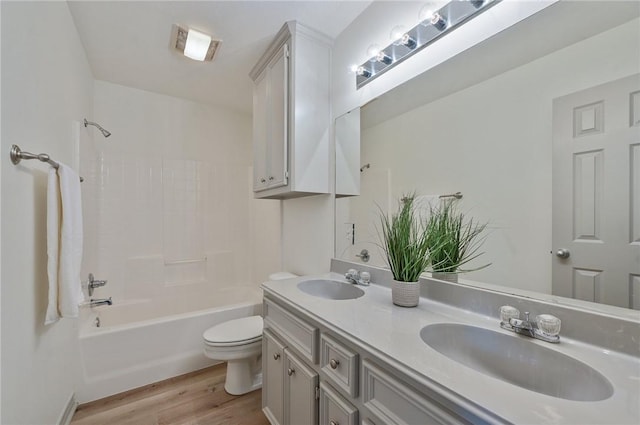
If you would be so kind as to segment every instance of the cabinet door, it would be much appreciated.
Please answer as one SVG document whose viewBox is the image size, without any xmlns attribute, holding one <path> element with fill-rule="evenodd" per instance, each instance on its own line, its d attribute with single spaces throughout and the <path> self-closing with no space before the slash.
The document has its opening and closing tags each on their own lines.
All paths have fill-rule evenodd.
<svg viewBox="0 0 640 425">
<path fill-rule="evenodd" d="M 289 64 L 288 45 L 284 44 L 269 64 L 267 68 L 269 83 L 269 110 L 270 110 L 268 147 L 269 151 L 267 168 L 268 172 L 267 181 L 269 188 L 284 186 L 288 184 L 288 163 L 287 159 L 288 145 L 289 74 Z"/>
<path fill-rule="evenodd" d="M 318 402 L 316 397 L 316 393 L 318 385 L 318 376 L 316 372 L 308 367 L 292 353 L 289 349 L 285 349 L 285 367 L 286 373 L 284 393 L 285 393 L 285 425 L 312 425 L 318 423 Z"/>
<path fill-rule="evenodd" d="M 285 362 L 284 355 L 284 346 L 269 330 L 265 330 L 263 337 L 263 355 L 262 360 L 263 380 L 262 403 L 263 411 L 272 425 L 284 424 L 283 420 L 284 404 L 284 366 Z"/>
<path fill-rule="evenodd" d="M 268 184 L 267 157 L 267 144 L 269 128 L 268 125 L 269 116 L 268 109 L 268 85 L 267 70 L 254 82 L 253 105 L 253 150 L 254 154 L 253 169 L 253 190 L 258 191 L 266 189 Z"/>
</svg>

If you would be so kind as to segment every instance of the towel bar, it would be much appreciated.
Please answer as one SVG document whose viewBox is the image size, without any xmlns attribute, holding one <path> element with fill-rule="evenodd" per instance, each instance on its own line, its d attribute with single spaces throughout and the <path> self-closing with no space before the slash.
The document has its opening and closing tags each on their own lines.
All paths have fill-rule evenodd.
<svg viewBox="0 0 640 425">
<path fill-rule="evenodd" d="M 23 160 L 29 160 L 36 159 L 42 162 L 45 162 L 51 165 L 53 168 L 58 169 L 59 167 L 59 163 L 51 159 L 49 155 L 43 153 L 39 154 L 35 154 L 28 152 L 20 150 L 22 149 L 17 145 L 13 144 L 10 151 L 10 157 L 13 164 L 15 165 L 19 164 Z M 81 176 L 79 181 L 83 182 L 84 180 Z"/>
</svg>

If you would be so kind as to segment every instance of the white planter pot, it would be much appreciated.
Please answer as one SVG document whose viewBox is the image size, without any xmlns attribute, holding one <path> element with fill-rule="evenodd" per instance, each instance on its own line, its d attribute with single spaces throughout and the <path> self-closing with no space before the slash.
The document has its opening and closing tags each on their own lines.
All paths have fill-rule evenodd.
<svg viewBox="0 0 640 425">
<path fill-rule="evenodd" d="M 406 307 L 414 307 L 418 305 L 420 293 L 420 286 L 419 282 L 405 282 L 393 280 L 392 283 L 392 300 L 395 305 Z"/>
<path fill-rule="evenodd" d="M 458 273 L 446 273 L 448 272 L 443 273 L 433 272 L 432 274 L 432 278 L 445 281 L 456 283 L 458 282 Z"/>
</svg>

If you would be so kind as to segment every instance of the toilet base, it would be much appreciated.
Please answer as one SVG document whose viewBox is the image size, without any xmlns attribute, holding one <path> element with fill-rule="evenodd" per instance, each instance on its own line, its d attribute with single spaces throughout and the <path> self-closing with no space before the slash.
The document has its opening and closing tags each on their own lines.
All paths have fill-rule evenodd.
<svg viewBox="0 0 640 425">
<path fill-rule="evenodd" d="M 224 388 L 226 392 L 232 395 L 241 395 L 262 388 L 261 355 L 250 359 L 232 360 L 227 361 L 227 368 L 225 384 Z"/>
</svg>

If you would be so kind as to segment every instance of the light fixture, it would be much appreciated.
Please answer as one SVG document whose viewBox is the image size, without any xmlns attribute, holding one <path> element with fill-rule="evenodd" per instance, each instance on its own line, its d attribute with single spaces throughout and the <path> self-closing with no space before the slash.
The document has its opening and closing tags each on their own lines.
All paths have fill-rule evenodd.
<svg viewBox="0 0 640 425">
<path fill-rule="evenodd" d="M 400 43 L 410 49 L 414 49 L 417 45 L 417 41 L 413 38 L 411 36 L 409 33 L 405 33 L 402 37 Z"/>
<path fill-rule="evenodd" d="M 434 12 L 430 20 L 430 24 L 432 25 L 439 30 L 442 31 L 447 27 L 447 23 L 445 19 L 437 12 Z"/>
<path fill-rule="evenodd" d="M 376 59 L 377 61 L 388 65 L 392 63 L 394 61 L 393 60 L 385 51 L 381 51 L 376 55 Z"/>
<path fill-rule="evenodd" d="M 367 50 L 368 61 L 355 68 L 356 86 L 359 89 L 380 75 L 447 34 L 459 26 L 482 13 L 502 0 L 452 0 L 435 10 L 432 1 L 420 10 L 418 24 L 406 32 L 402 26 L 394 26 L 390 35 L 392 43 L 382 49 L 376 44 L 371 44 Z"/>
<path fill-rule="evenodd" d="M 172 46 L 178 51 L 188 58 L 199 61 L 213 61 L 222 40 L 217 40 L 213 39 L 208 35 L 193 29 L 188 29 L 174 24 L 172 34 Z"/>
<path fill-rule="evenodd" d="M 359 66 L 356 71 L 356 74 L 363 77 L 368 78 L 372 75 L 370 71 L 363 66 Z"/>
</svg>

